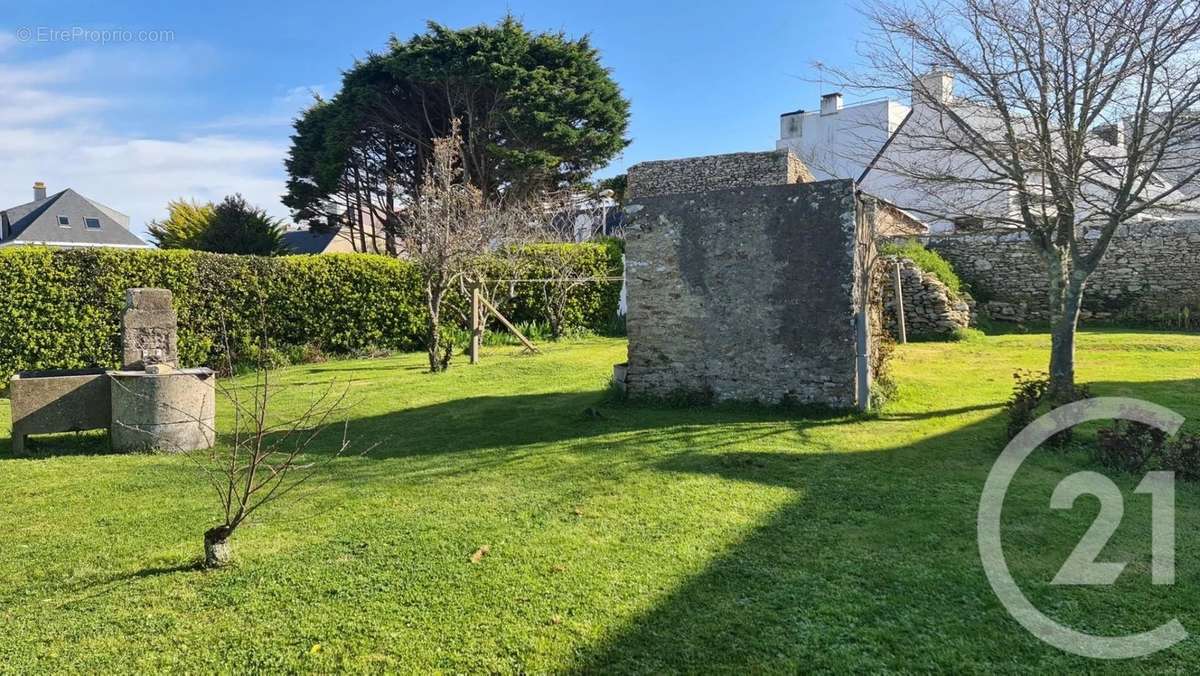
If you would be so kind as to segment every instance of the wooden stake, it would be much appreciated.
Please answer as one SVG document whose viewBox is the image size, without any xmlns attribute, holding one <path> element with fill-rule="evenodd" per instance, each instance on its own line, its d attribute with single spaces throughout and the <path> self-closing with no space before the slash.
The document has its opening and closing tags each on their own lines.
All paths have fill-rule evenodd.
<svg viewBox="0 0 1200 676">
<path fill-rule="evenodd" d="M 540 351 L 505 317 L 492 305 L 480 295 L 479 301 L 487 310 L 497 317 L 498 320 L 511 332 L 517 337 L 527 350 L 536 353 Z"/>
<path fill-rule="evenodd" d="M 895 303 L 895 312 L 897 320 L 898 336 L 898 343 L 903 344 L 907 343 L 906 334 L 906 327 L 903 296 L 902 297 L 901 266 L 900 260 L 898 258 L 893 268 L 893 284 Z"/>
<path fill-rule="evenodd" d="M 481 296 L 479 286 L 474 286 L 472 289 L 471 312 L 471 324 L 470 363 L 476 365 L 479 361 L 483 327 L 481 319 Z"/>
</svg>

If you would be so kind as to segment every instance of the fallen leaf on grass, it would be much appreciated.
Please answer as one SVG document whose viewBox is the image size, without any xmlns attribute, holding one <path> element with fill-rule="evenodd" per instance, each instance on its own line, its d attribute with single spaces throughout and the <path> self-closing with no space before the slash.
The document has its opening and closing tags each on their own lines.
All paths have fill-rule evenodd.
<svg viewBox="0 0 1200 676">
<path fill-rule="evenodd" d="M 476 550 L 470 557 L 470 562 L 477 565 L 486 555 L 490 553 L 490 545 L 483 545 Z"/>
</svg>

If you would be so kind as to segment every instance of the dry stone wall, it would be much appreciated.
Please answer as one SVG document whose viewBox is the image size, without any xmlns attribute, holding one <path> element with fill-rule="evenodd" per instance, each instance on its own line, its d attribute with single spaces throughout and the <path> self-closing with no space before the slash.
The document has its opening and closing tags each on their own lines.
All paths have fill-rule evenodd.
<svg viewBox="0 0 1200 676">
<path fill-rule="evenodd" d="M 1081 319 L 1176 323 L 1183 317 L 1200 317 L 1200 221 L 1158 221 L 1126 224 L 1118 229 L 1101 264 L 1085 290 Z M 927 238 L 926 244 L 952 263 L 960 276 L 969 283 L 982 311 L 994 319 L 1010 321 L 1045 321 L 1048 317 L 1046 269 L 1044 264 L 1024 234 L 1015 232 L 935 235 Z"/>
<path fill-rule="evenodd" d="M 862 253 L 854 182 L 845 180 L 650 196 L 640 192 L 625 211 L 632 217 L 626 244 L 629 356 L 624 382 L 630 396 L 666 397 L 683 394 L 718 400 L 819 403 L 845 408 L 855 405 L 856 364 L 855 321 Z M 638 172 L 630 172 L 631 188 Z"/>
<path fill-rule="evenodd" d="M 906 333 L 909 338 L 946 338 L 968 327 L 971 323 L 972 309 L 967 298 L 956 294 L 934 275 L 922 270 L 911 259 L 888 256 L 880 259 L 882 294 L 885 312 L 885 324 L 893 336 L 897 335 L 894 283 L 894 267 L 899 263 Z"/>
<path fill-rule="evenodd" d="M 632 198 L 671 194 L 692 193 L 740 187 L 780 185 L 812 181 L 812 175 L 800 159 L 788 150 L 738 153 L 673 160 L 643 162 L 636 165 L 628 173 L 627 195 Z"/>
</svg>

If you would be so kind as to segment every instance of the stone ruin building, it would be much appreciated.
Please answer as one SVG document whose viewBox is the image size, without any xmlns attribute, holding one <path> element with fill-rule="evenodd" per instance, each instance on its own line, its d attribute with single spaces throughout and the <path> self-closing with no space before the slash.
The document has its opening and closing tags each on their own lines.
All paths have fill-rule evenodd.
<svg viewBox="0 0 1200 676">
<path fill-rule="evenodd" d="M 626 247 L 628 359 L 623 382 L 626 392 L 633 397 L 676 397 L 867 408 L 869 404 L 871 372 L 879 333 L 879 303 L 872 300 L 872 271 L 877 237 L 922 232 L 921 224 L 894 207 L 860 192 L 853 180 L 812 181 L 811 174 L 791 152 L 784 150 L 641 163 L 629 169 L 626 211 L 630 218 Z"/>
</svg>

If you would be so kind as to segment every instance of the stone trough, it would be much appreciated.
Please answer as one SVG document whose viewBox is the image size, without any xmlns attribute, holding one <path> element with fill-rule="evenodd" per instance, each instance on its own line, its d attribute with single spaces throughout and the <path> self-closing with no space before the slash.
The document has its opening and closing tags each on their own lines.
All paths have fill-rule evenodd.
<svg viewBox="0 0 1200 676">
<path fill-rule="evenodd" d="M 111 420 L 110 391 L 105 369 L 71 370 L 21 372 L 11 379 L 9 389 L 12 417 L 12 442 L 14 455 L 24 454 L 26 437 L 30 434 L 68 432 L 108 428 Z"/>
<path fill-rule="evenodd" d="M 122 369 L 51 370 L 20 373 L 10 381 L 13 454 L 24 454 L 27 435 L 108 428 L 111 447 L 115 451 L 158 450 L 180 452 L 211 447 L 215 440 L 215 373 L 208 368 L 178 369 L 177 321 L 171 305 L 171 291 L 163 289 L 129 289 L 126 293 L 126 308 L 122 317 Z"/>
</svg>

